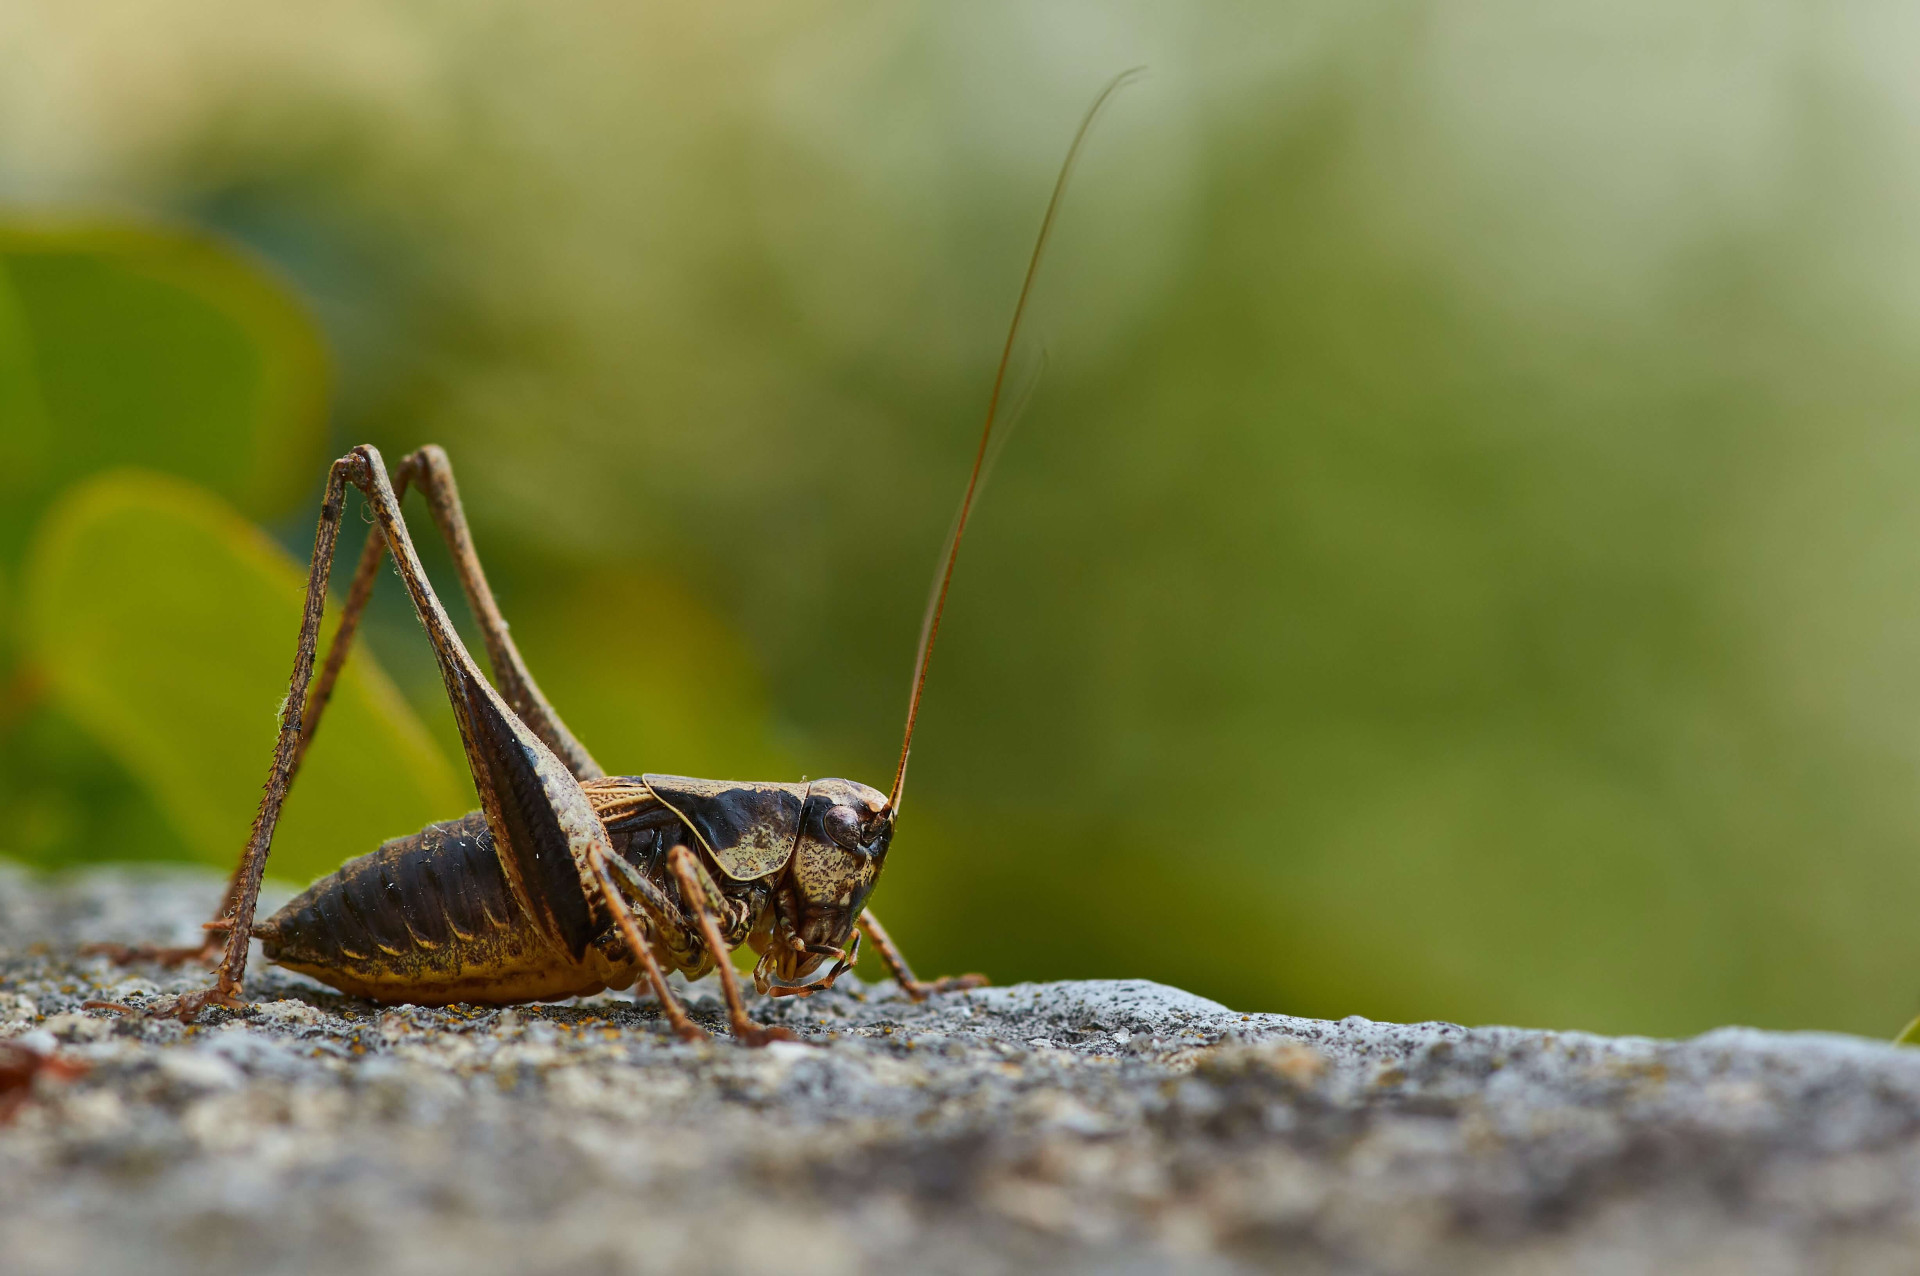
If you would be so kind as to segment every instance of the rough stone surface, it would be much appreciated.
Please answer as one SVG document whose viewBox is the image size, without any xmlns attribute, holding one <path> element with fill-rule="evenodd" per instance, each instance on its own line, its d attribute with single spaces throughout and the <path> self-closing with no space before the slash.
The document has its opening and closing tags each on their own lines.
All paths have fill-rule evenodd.
<svg viewBox="0 0 1920 1276">
<path fill-rule="evenodd" d="M 101 873 L 55 883 L 0 869 L 0 1041 L 91 1066 L 81 1079 L 40 1077 L 0 1134 L 0 1270 L 41 1272 L 775 1272 L 1216 1271 L 1512 1273 L 1890 1271 L 1920 1268 L 1920 1053 L 1841 1036 L 1725 1029 L 1686 1042 L 1243 1014 L 1151 982 L 1110 981 L 993 988 L 918 1007 L 877 986 L 755 1007 L 814 1042 L 759 1050 L 682 1044 L 665 1035 L 652 1006 L 621 995 L 513 1010 L 382 1008 L 336 995 L 302 978 L 256 965 L 246 1014 L 218 1011 L 193 1028 L 81 1010 L 87 997 L 128 998 L 195 985 L 203 975 L 117 969 L 73 954 L 83 940 L 179 940 L 196 932 L 219 887 L 202 875 Z M 718 1027 L 719 1003 L 696 986 L 695 1011 Z"/>
</svg>

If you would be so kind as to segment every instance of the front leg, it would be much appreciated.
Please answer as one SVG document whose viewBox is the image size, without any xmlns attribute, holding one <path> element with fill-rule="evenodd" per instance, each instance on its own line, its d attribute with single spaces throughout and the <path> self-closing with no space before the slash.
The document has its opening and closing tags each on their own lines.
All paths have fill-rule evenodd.
<svg viewBox="0 0 1920 1276">
<path fill-rule="evenodd" d="M 915 1002 L 924 1001 L 931 994 L 965 990 L 986 986 L 990 983 L 986 976 L 975 973 L 923 981 L 917 979 L 900 951 L 872 911 L 863 910 L 858 922 L 878 951 L 898 985 Z"/>
</svg>

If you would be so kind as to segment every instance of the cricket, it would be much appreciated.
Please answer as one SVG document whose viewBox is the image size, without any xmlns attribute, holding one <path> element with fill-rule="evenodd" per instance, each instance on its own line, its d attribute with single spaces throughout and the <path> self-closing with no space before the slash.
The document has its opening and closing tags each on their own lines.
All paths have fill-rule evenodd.
<svg viewBox="0 0 1920 1276">
<path fill-rule="evenodd" d="M 547 702 L 516 647 L 477 557 L 447 454 L 431 444 L 407 455 L 391 473 L 374 446 L 357 446 L 330 466 L 315 534 L 296 656 L 264 792 L 241 857 L 200 947 L 92 946 L 116 961 L 218 961 L 211 986 L 142 1009 L 190 1021 L 212 1006 L 239 1008 L 251 939 L 260 939 L 267 960 L 373 1002 L 431 1005 L 557 1000 L 646 983 L 672 1030 L 685 1040 L 707 1039 L 666 982 L 672 971 L 694 980 L 717 971 L 734 1039 L 748 1046 L 798 1038 L 749 1017 L 729 954 L 745 943 L 758 957 L 752 983 L 763 996 L 804 996 L 831 987 L 855 962 L 864 933 L 901 989 L 912 999 L 985 985 L 979 974 L 920 981 L 868 905 L 894 838 L 917 720 L 958 554 L 990 454 L 1014 346 L 1073 169 L 1096 118 L 1137 69 L 1108 82 L 1082 118 L 1051 191 L 998 362 L 971 471 L 934 579 L 916 651 L 900 753 L 888 791 L 838 777 L 798 782 L 719 781 L 660 774 L 608 775 Z M 255 918 L 276 822 L 329 701 L 383 562 L 390 553 L 435 654 L 482 809 L 387 842 L 320 879 L 263 922 Z M 448 549 L 486 649 L 493 680 L 481 673 L 426 576 L 401 507 L 408 490 L 417 489 Z M 315 677 L 318 642 L 348 486 L 362 493 L 373 520 L 324 662 Z"/>
</svg>

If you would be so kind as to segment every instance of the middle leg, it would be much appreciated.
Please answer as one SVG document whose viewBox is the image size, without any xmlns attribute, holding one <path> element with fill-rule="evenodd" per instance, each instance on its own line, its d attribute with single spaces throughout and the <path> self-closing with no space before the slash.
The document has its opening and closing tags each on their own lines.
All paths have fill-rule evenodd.
<svg viewBox="0 0 1920 1276">
<path fill-rule="evenodd" d="M 707 881 L 691 851 L 680 845 L 669 854 L 669 865 L 679 882 L 685 907 L 692 912 L 714 961 L 728 1009 L 734 1035 L 743 1045 L 762 1046 L 775 1041 L 798 1041 L 798 1037 L 786 1028 L 764 1026 L 751 1019 L 746 1013 L 737 978 L 730 961 L 730 951 L 725 945 L 707 898 Z"/>
<path fill-rule="evenodd" d="M 647 939 L 640 930 L 631 908 L 618 890 L 605 857 L 597 849 L 592 852 L 593 865 L 604 903 L 616 922 L 626 943 L 640 961 L 652 992 L 676 1035 L 687 1041 L 708 1040 L 708 1033 L 693 1022 L 672 992 Z"/>
</svg>

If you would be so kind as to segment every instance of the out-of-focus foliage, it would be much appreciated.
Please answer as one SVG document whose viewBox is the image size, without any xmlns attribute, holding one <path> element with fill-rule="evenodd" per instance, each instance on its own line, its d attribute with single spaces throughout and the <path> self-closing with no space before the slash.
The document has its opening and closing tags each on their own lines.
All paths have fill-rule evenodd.
<svg viewBox="0 0 1920 1276">
<path fill-rule="evenodd" d="M 17 593 L 26 545 L 58 496 L 92 472 L 135 464 L 188 477 L 256 515 L 280 515 L 309 488 L 324 445 L 325 363 L 320 336 L 295 299 L 260 266 L 201 235 L 129 225 L 52 223 L 0 225 L 0 810 L 0 851 L 46 863 L 182 852 L 184 828 L 159 817 L 152 802 L 111 760 L 120 743 L 79 732 L 49 691 L 48 670 L 22 649 L 24 611 Z M 168 691 L 192 698 L 199 688 L 166 671 L 181 653 L 145 647 Z M 184 733 L 158 744 L 162 753 L 225 747 Z M 123 612 L 127 627 L 115 637 L 131 649 L 143 643 L 147 625 Z M 192 663 L 203 674 L 226 654 L 218 644 Z M 147 582 L 154 593 L 166 593 L 165 575 Z M 282 638 L 280 661 L 290 664 L 291 644 Z M 264 759 L 253 766 L 255 788 L 264 776 Z M 216 633 L 223 618 L 216 612 L 206 622 Z"/>
<path fill-rule="evenodd" d="M 35 207 L 131 207 L 240 238 L 288 272 L 321 317 L 340 364 L 333 444 L 449 447 L 492 575 L 535 671 L 605 764 L 623 770 L 889 775 L 924 584 L 964 473 L 998 342 L 1047 184 L 1080 108 L 1115 69 L 1146 62 L 1153 76 L 1111 112 L 1072 190 L 1020 364 L 1047 370 L 974 525 L 934 673 L 901 830 L 878 904 L 919 965 L 997 975 L 1158 975 L 1247 1007 L 1674 1032 L 1731 1020 L 1887 1032 L 1920 1002 L 1920 681 L 1920 236 L 1920 136 L 1910 87 L 1920 31 L 1899 7 L 1505 3 L 801 4 L 686 7 L 340 4 L 295 15 L 217 0 L 119 14 L 32 0 L 0 10 L 0 190 Z M 369 640 L 443 741 L 447 719 L 412 621 L 388 591 Z M 312 512 L 247 507 L 304 554 Z"/>
<path fill-rule="evenodd" d="M 197 236 L 125 227 L 0 227 L 0 407 L 8 426 L 0 438 L 0 483 L 4 483 L 7 544 L 16 550 L 22 533 L 54 493 L 83 475 L 112 465 L 137 465 L 183 474 L 257 514 L 279 514 L 310 487 L 324 429 L 324 356 L 310 319 L 278 284 L 247 259 Z"/>
<path fill-rule="evenodd" d="M 56 698 L 147 786 L 196 857 L 229 869 L 248 834 L 276 734 L 304 599 L 306 571 L 263 534 L 199 488 L 158 476 L 123 471 L 83 483 L 64 497 L 45 522 L 30 555 L 26 609 L 31 649 Z M 406 702 L 358 651 L 348 660 L 276 832 L 272 862 L 277 875 L 303 881 L 337 868 L 343 845 L 369 849 L 399 830 L 415 829 L 462 807 L 462 786 Z"/>
</svg>

